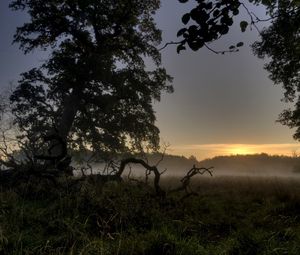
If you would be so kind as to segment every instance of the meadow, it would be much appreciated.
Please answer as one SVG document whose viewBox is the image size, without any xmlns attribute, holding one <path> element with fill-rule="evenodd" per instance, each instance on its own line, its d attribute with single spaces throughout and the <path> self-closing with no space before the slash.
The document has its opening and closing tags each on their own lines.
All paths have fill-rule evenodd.
<svg viewBox="0 0 300 255">
<path fill-rule="evenodd" d="M 21 183 L 12 188 L 1 187 L 0 194 L 0 254 L 118 254 L 123 255 L 136 254 L 155 255 L 178 254 L 188 255 L 197 254 L 226 254 L 230 255 L 241 254 L 300 254 L 300 178 L 256 177 L 213 177 L 199 176 L 190 185 L 194 195 L 187 195 L 184 191 L 167 194 L 165 198 L 158 198 L 151 187 L 139 182 L 126 181 L 122 183 L 108 182 L 104 184 L 89 179 L 79 183 L 63 178 L 55 185 L 51 182 L 31 179 L 28 183 Z M 180 179 L 173 177 L 166 177 L 161 180 L 162 187 L 166 190 L 177 185 Z"/>
</svg>

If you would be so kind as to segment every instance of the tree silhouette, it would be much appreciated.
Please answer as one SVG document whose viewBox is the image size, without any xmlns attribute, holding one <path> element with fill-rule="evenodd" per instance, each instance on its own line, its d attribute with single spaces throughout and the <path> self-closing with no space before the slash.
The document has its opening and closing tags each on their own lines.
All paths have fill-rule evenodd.
<svg viewBox="0 0 300 255">
<path fill-rule="evenodd" d="M 258 57 L 263 58 L 267 57 L 271 60 L 265 65 L 265 69 L 270 72 L 270 77 L 275 84 L 282 84 L 285 91 L 284 96 L 284 100 L 290 103 L 294 102 L 295 106 L 294 109 L 287 109 L 282 112 L 279 117 L 279 121 L 283 124 L 296 129 L 294 136 L 295 140 L 300 140 L 300 100 L 299 96 L 300 86 L 300 42 L 299 38 L 300 30 L 300 1 L 278 1 L 277 8 L 271 8 L 271 14 L 274 18 L 270 26 L 261 32 L 261 40 L 253 44 L 253 48 L 254 52 Z"/>
<path fill-rule="evenodd" d="M 161 1 L 153 0 L 106 0 L 102 1 L 94 0 L 14 0 L 10 5 L 10 9 L 25 11 L 30 15 L 30 21 L 17 29 L 14 38 L 14 42 L 19 44 L 25 54 L 39 48 L 50 52 L 49 58 L 39 67 L 22 74 L 18 86 L 10 98 L 17 124 L 23 132 L 25 139 L 37 142 L 40 137 L 44 137 L 54 132 L 58 135 L 74 149 L 88 148 L 103 155 L 141 149 L 144 145 L 153 148 L 157 148 L 159 141 L 159 131 L 155 124 L 155 117 L 152 105 L 152 100 L 160 100 L 161 91 L 172 92 L 171 78 L 161 64 L 160 54 L 156 47 L 161 41 L 161 31 L 156 28 L 152 16 L 159 7 Z M 145 58 L 150 59 L 154 65 L 153 71 L 146 69 Z M 59 145 L 52 144 L 50 152 L 55 155 L 56 151 L 62 150 Z"/>
</svg>

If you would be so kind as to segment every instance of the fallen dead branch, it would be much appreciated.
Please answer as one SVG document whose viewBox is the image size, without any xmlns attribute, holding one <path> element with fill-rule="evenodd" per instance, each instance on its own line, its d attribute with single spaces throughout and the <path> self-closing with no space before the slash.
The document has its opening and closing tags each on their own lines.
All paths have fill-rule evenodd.
<svg viewBox="0 0 300 255">
<path fill-rule="evenodd" d="M 190 187 L 190 183 L 193 176 L 198 175 L 202 175 L 206 173 L 208 173 L 211 177 L 212 175 L 213 177 L 212 172 L 213 167 L 206 168 L 204 167 L 196 167 L 196 165 L 193 165 L 193 166 L 181 180 L 181 185 L 178 187 L 169 191 L 169 193 L 177 192 L 182 191 L 184 190 L 187 194 L 189 196 L 196 193 L 192 192 L 189 191 Z"/>
<path fill-rule="evenodd" d="M 158 166 L 152 166 L 147 163 L 143 160 L 141 159 L 131 158 L 127 158 L 123 160 L 122 159 L 119 170 L 116 174 L 117 176 L 121 177 L 125 169 L 128 164 L 139 164 L 143 166 L 147 171 L 155 173 L 154 174 L 154 187 L 157 194 L 158 195 L 163 196 L 165 195 L 165 191 L 163 190 L 162 189 L 159 184 L 160 180 L 160 177 L 162 173 L 160 173 L 157 167 Z"/>
</svg>

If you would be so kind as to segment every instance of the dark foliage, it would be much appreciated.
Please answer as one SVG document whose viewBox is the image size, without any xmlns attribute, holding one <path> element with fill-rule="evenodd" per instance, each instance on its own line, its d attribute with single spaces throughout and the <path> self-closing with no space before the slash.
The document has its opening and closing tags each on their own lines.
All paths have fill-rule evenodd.
<svg viewBox="0 0 300 255">
<path fill-rule="evenodd" d="M 14 10 L 27 11 L 31 18 L 29 22 L 18 28 L 14 40 L 25 53 L 38 49 L 50 50 L 50 56 L 40 68 L 33 69 L 23 74 L 17 88 L 11 97 L 16 122 L 29 140 L 37 142 L 40 138 L 54 129 L 64 140 L 68 139 L 69 145 L 75 149 L 89 147 L 103 156 L 107 153 L 122 152 L 132 149 L 140 149 L 145 145 L 155 149 L 158 145 L 159 139 L 159 131 L 155 124 L 155 117 L 152 105 L 152 100 L 159 100 L 162 91 L 172 92 L 172 86 L 168 83 L 172 80 L 161 65 L 160 54 L 156 47 L 161 42 L 161 33 L 155 26 L 152 15 L 159 6 L 159 1 L 154 0 L 140 1 L 134 0 L 112 1 L 74 1 L 62 0 L 58 1 L 16 0 L 9 6 Z M 151 59 L 154 64 L 154 70 L 146 70 L 145 63 L 145 57 Z"/>
<path fill-rule="evenodd" d="M 239 8 L 241 4 L 239 0 L 229 0 L 211 1 L 202 0 L 197 2 L 197 6 L 187 13 L 182 16 L 182 23 L 185 25 L 192 24 L 179 30 L 177 34 L 178 37 L 182 37 L 184 38 L 178 46 L 177 51 L 178 53 L 182 50 L 186 49 L 185 45 L 187 44 L 192 50 L 196 51 L 203 47 L 207 43 L 211 42 L 218 39 L 223 35 L 227 34 L 230 28 L 233 24 L 233 17 L 239 14 Z M 188 2 L 188 0 L 179 0 L 179 2 L 184 3 Z M 237 47 L 243 46 L 239 44 Z"/>
<path fill-rule="evenodd" d="M 273 18 L 271 25 L 261 33 L 261 41 L 254 43 L 253 48 L 256 55 L 261 58 L 269 58 L 270 62 L 265 65 L 266 70 L 270 71 L 270 78 L 277 84 L 282 84 L 285 91 L 284 96 L 285 101 L 290 102 L 295 102 L 295 106 L 294 109 L 287 109 L 279 116 L 279 121 L 283 124 L 296 129 L 294 136 L 295 139 L 300 140 L 300 106 L 299 95 L 298 93 L 300 89 L 299 83 L 300 59 L 300 43 L 299 39 L 300 27 L 300 12 L 299 3 L 294 4 L 290 1 L 278 1 L 278 8 L 273 10 L 272 11 L 272 15 L 277 18 Z"/>
</svg>

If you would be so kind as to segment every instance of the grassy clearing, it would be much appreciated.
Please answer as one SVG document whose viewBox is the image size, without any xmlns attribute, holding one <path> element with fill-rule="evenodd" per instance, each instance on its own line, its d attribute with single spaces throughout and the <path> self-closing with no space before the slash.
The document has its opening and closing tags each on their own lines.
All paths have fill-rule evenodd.
<svg viewBox="0 0 300 255">
<path fill-rule="evenodd" d="M 0 254 L 127 254 L 234 254 L 300 254 L 300 182 L 295 179 L 219 177 L 206 178 L 202 177 L 193 182 L 192 189 L 198 192 L 200 196 L 192 196 L 182 200 L 183 193 L 171 194 L 165 199 L 157 199 L 150 188 L 137 184 L 108 182 L 104 185 L 87 182 L 77 186 L 66 180 L 62 180 L 59 186 L 54 188 L 52 183 L 30 182 L 9 190 L 2 188 L 0 192 Z M 164 187 L 174 186 L 178 180 L 174 178 L 167 178 L 162 180 Z"/>
</svg>

